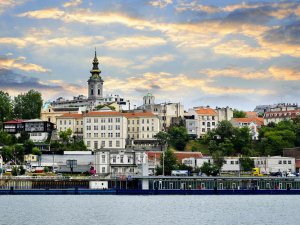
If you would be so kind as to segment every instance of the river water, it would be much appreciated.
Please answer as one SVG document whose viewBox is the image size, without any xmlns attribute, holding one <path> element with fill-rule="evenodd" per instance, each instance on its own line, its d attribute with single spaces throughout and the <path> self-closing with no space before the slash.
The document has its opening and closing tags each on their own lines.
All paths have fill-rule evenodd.
<svg viewBox="0 0 300 225">
<path fill-rule="evenodd" d="M 138 224 L 145 225 L 172 224 L 177 225 L 215 225 L 220 225 L 224 224 L 233 225 L 237 224 L 242 225 L 283 225 L 295 225 L 300 224 L 300 196 L 209 196 L 106 196 L 84 195 L 80 196 L 70 195 L 42 196 L 0 196 L 0 224 L 3 225 L 66 225 L 70 224 L 75 225 L 92 225 L 96 224 L 111 225 L 134 225 Z"/>
</svg>

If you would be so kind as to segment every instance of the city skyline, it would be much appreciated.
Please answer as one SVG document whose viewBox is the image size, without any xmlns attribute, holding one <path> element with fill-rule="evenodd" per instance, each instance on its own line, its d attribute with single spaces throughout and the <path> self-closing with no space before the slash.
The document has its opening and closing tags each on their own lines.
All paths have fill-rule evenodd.
<svg viewBox="0 0 300 225">
<path fill-rule="evenodd" d="M 298 103 L 300 72 L 296 61 L 300 56 L 300 1 L 236 1 L 232 0 L 218 1 L 151 0 L 147 1 L 132 0 L 128 1 L 84 1 L 80 0 L 62 1 L 12 0 L 6 1 L 0 0 L 0 50 L 0 89 L 16 95 L 34 88 L 42 93 L 44 100 L 54 100 L 60 96 L 67 98 L 81 94 L 87 95 L 87 82 L 96 46 L 99 60 L 99 66 L 104 82 L 104 94 L 118 94 L 130 100 L 132 105 L 142 105 L 142 96 L 149 91 L 155 95 L 157 102 L 171 101 L 184 103 L 185 109 L 200 105 L 225 106 L 252 111 L 256 105 L 283 102 Z"/>
</svg>

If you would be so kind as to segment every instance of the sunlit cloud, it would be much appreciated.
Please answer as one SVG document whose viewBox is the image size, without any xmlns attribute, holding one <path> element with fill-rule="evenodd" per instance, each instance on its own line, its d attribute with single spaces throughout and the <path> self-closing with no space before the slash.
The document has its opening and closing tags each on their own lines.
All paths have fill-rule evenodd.
<svg viewBox="0 0 300 225">
<path fill-rule="evenodd" d="M 63 4 L 64 7 L 74 7 L 79 6 L 82 2 L 82 0 L 72 0 Z"/>
<path fill-rule="evenodd" d="M 273 50 L 269 48 L 259 47 L 253 47 L 249 45 L 244 41 L 240 40 L 233 40 L 228 42 L 224 43 L 218 45 L 213 48 L 214 52 L 218 54 L 228 55 L 232 57 L 237 57 L 256 58 L 269 59 L 273 57 L 279 57 L 281 54 L 277 51 L 273 51 Z"/>
<path fill-rule="evenodd" d="M 168 5 L 173 3 L 173 0 L 152 0 L 148 3 L 151 5 L 155 7 L 163 8 L 167 6 Z"/>
<path fill-rule="evenodd" d="M 127 68 L 129 66 L 133 64 L 133 62 L 127 59 L 122 58 L 114 57 L 101 56 L 99 59 L 99 62 L 104 65 L 116 67 Z"/>
<path fill-rule="evenodd" d="M 140 57 L 140 60 L 143 62 L 138 65 L 133 66 L 132 68 L 137 69 L 145 69 L 157 64 L 159 65 L 168 62 L 173 61 L 175 58 L 175 56 L 170 54 L 166 54 L 168 55 L 156 56 L 148 58 L 144 57 Z"/>
<path fill-rule="evenodd" d="M 0 0 L 0 14 L 2 14 L 6 9 L 15 7 L 15 6 L 19 5 L 24 4 L 24 2 L 27 0 Z"/>
<path fill-rule="evenodd" d="M 166 41 L 163 39 L 159 37 L 138 36 L 137 36 L 131 36 L 126 37 L 123 37 L 108 41 L 105 42 L 101 45 L 103 46 L 116 49 L 124 49 L 139 48 L 144 47 L 142 48 L 153 46 L 162 45 L 166 44 Z"/>
<path fill-rule="evenodd" d="M 1 58 L 0 56 L 0 68 L 11 69 L 18 69 L 24 71 L 29 71 L 42 72 L 42 73 L 46 72 L 50 72 L 50 70 L 43 67 L 39 65 L 31 63 L 26 63 L 23 61 L 27 59 L 24 57 L 20 57 L 15 59 L 11 58 Z"/>
</svg>

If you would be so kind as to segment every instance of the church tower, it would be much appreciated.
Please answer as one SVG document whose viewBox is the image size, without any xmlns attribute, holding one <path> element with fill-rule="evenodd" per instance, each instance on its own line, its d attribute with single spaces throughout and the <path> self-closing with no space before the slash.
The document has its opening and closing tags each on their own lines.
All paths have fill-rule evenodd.
<svg viewBox="0 0 300 225">
<path fill-rule="evenodd" d="M 155 98 L 149 91 L 143 98 L 143 105 L 153 105 L 154 103 Z"/>
<path fill-rule="evenodd" d="M 91 75 L 88 81 L 88 99 L 91 100 L 100 100 L 103 96 L 103 82 L 104 82 L 100 75 L 101 71 L 98 66 L 99 62 L 97 57 L 96 50 L 95 51 L 95 55 L 93 61 L 93 67 L 91 71 L 90 70 Z"/>
</svg>

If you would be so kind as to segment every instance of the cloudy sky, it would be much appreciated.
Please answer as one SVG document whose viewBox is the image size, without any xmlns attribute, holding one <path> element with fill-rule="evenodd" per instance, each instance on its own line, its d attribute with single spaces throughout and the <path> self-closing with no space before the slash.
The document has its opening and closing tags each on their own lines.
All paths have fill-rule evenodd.
<svg viewBox="0 0 300 225">
<path fill-rule="evenodd" d="M 260 1 L 215 0 L 67 0 L 0 0 L 0 89 L 15 95 L 33 88 L 41 91 L 45 100 L 53 100 L 60 96 L 67 98 L 81 94 L 87 95 L 87 84 L 95 47 L 97 48 L 104 85 L 105 94 L 118 94 L 131 100 L 132 104 L 141 105 L 142 96 L 149 91 L 155 95 L 157 102 L 182 102 L 186 109 L 195 106 L 228 106 L 245 110 L 253 110 L 256 105 L 283 102 L 299 102 L 300 88 L 300 1 L 276 1 L 272 0 Z"/>
</svg>

